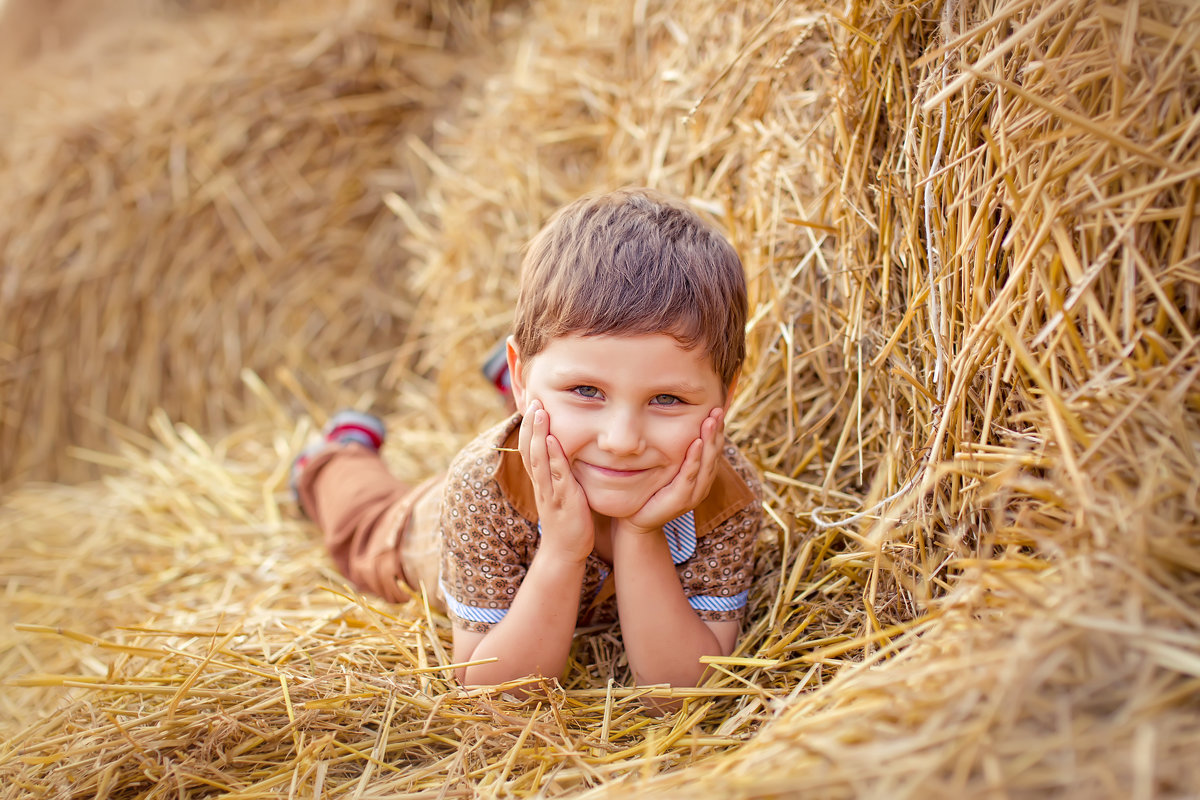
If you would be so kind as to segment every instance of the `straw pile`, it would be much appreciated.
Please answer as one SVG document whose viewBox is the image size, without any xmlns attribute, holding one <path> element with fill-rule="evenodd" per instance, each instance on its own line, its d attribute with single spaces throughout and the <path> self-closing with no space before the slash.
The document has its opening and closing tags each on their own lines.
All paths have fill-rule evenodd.
<svg viewBox="0 0 1200 800">
<path fill-rule="evenodd" d="M 379 384 L 379 352 L 400 345 L 410 307 L 399 287 L 404 263 L 396 253 L 397 225 L 381 199 L 390 192 L 411 193 L 414 187 L 396 151 L 407 135 L 429 137 L 433 112 L 452 99 L 465 74 L 479 67 L 476 55 L 489 18 L 469 5 L 449 10 L 415 3 L 396 13 L 375 0 L 350 5 L 304 2 L 253 14 L 259 3 L 233 12 L 172 10 L 141 19 L 146 3 L 130 1 L 127 18 L 112 22 L 55 62 L 48 56 L 6 76 L 0 166 L 7 168 L 0 201 L 9 212 L 0 228 L 0 256 L 7 268 L 0 292 L 6 312 L 0 320 L 0 486 L 26 479 L 76 480 L 96 474 L 62 445 L 107 448 L 106 420 L 140 428 L 156 406 L 205 430 L 222 430 L 246 414 L 238 373 L 249 368 L 276 385 L 280 369 L 303 381 L 322 364 L 348 364 L 369 353 L 377 359 L 347 373 L 359 389 Z"/>
<path fill-rule="evenodd" d="M 467 85 L 454 117 L 392 151 L 413 188 L 385 200 L 405 234 L 407 349 L 379 351 L 391 428 L 393 467 L 408 478 L 434 471 L 497 407 L 474 372 L 480 356 L 508 326 L 518 247 L 554 206 L 593 186 L 648 182 L 690 197 L 726 225 L 753 277 L 752 359 L 740 388 L 731 432 L 765 471 L 771 518 L 742 647 L 700 690 L 674 689 L 684 708 L 661 719 L 647 715 L 629 678 L 610 630 L 581 636 L 569 675 L 522 700 L 497 691 L 463 691 L 447 680 L 447 623 L 416 604 L 389 608 L 344 591 L 292 510 L 280 502 L 286 462 L 320 417 L 293 419 L 294 398 L 244 372 L 245 416 L 231 433 L 199 432 L 151 414 L 152 438 L 127 432 L 102 485 L 27 487 L 9 493 L 1 524 L 8 619 L 22 626 L 0 650 L 7 731 L 0 762 L 5 793 L 71 797 L 242 796 L 951 796 L 1186 797 L 1200 779 L 1200 443 L 1197 335 L 1200 246 L 1200 11 L 1187 2 L 1097 3 L 1027 0 L 920 6 L 861 0 L 837 9 L 793 4 L 534 4 L 495 41 L 498 70 Z M 377 397 L 340 384 L 339 354 L 322 352 L 324 391 L 366 404 Z"/>
</svg>

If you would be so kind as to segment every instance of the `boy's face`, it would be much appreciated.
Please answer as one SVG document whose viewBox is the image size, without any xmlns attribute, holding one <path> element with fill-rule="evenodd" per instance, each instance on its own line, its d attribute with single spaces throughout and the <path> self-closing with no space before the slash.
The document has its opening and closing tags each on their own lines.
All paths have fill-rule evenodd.
<svg viewBox="0 0 1200 800">
<path fill-rule="evenodd" d="M 700 436 L 701 424 L 713 408 L 726 406 L 728 394 L 706 353 L 696 348 L 686 349 L 669 334 L 626 336 L 564 336 L 551 339 L 540 353 L 524 362 L 509 339 L 509 360 L 516 405 L 523 413 L 531 401 L 539 399 L 549 416 L 550 433 L 559 441 L 570 464 L 571 473 L 582 488 L 594 513 L 621 519 L 636 513 L 656 491 L 669 483 L 677 474 L 690 444 Z"/>
</svg>

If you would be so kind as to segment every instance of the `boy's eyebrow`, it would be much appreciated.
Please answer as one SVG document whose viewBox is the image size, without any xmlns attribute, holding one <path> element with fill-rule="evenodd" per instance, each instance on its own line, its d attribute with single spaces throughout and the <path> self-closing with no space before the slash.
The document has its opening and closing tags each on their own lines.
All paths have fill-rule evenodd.
<svg viewBox="0 0 1200 800">
<path fill-rule="evenodd" d="M 557 380 L 564 382 L 583 384 L 605 383 L 603 380 L 596 380 L 599 376 L 582 368 L 568 367 L 552 373 Z M 654 386 L 655 394 L 698 394 L 704 392 L 704 387 L 684 380 L 679 382 L 665 381 L 661 384 Z"/>
</svg>

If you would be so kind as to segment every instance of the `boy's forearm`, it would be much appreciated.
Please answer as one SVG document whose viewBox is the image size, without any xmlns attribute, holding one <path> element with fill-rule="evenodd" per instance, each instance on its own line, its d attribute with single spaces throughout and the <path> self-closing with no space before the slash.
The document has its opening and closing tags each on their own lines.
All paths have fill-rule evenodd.
<svg viewBox="0 0 1200 800">
<path fill-rule="evenodd" d="M 621 628 L 627 654 L 637 682 L 642 684 L 669 683 L 674 686 L 695 686 L 704 672 L 700 656 L 725 654 L 719 640 L 689 605 L 678 578 L 665 537 L 661 534 L 623 532 L 615 528 L 613 537 L 614 575 Z"/>
<path fill-rule="evenodd" d="M 479 643 L 471 655 L 472 660 L 496 657 L 497 661 L 468 668 L 459 674 L 460 681 L 468 685 L 493 685 L 530 675 L 557 677 L 564 671 L 573 638 L 578 612 L 579 595 L 586 564 L 540 552 L 534 558 L 508 612 L 502 621 L 493 627 Z"/>
</svg>

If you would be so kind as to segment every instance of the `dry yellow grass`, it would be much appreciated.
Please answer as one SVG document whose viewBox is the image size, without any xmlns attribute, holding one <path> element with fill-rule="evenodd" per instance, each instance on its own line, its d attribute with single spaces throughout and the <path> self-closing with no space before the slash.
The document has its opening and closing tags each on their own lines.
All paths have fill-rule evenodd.
<svg viewBox="0 0 1200 800">
<path fill-rule="evenodd" d="M 140 400 L 147 409 L 202 387 L 238 424 L 220 434 L 203 415 L 147 413 L 149 435 L 105 426 L 125 442 L 119 453 L 75 452 L 109 467 L 104 483 L 10 490 L 1 517 L 6 622 L 22 625 L 0 644 L 5 730 L 0 772 L 10 796 L 446 796 L 1189 797 L 1200 783 L 1193 752 L 1200 743 L 1200 306 L 1200 10 L 1181 0 L 1118 5 L 1029 0 L 919 6 L 864 0 L 836 8 L 812 4 L 543 3 L 495 10 L 460 6 L 459 37 L 487 39 L 489 71 L 461 70 L 461 100 L 427 131 L 399 131 L 383 155 L 405 182 L 379 194 L 377 241 L 398 242 L 399 285 L 377 301 L 401 304 L 389 334 L 344 309 L 329 324 L 373 338 L 309 349 L 304 366 L 287 359 L 232 379 L 165 382 Z M 287 460 L 334 404 L 374 405 L 388 415 L 392 466 L 407 478 L 438 470 L 464 439 L 499 411 L 475 366 L 509 322 L 519 247 L 553 208 L 589 188 L 643 182 L 687 196 L 726 226 L 753 278 L 752 350 L 730 431 L 765 472 L 772 529 L 764 535 L 750 619 L 739 650 L 674 716 L 647 717 L 626 669 L 608 630 L 581 636 L 568 676 L 525 700 L 455 687 L 447 678 L 447 623 L 414 604 L 393 608 L 345 593 L 312 542 L 311 533 L 282 500 Z M 354 36 L 377 42 L 391 12 L 364 4 Z M 313 301 L 308 285 L 280 305 L 279 319 Z M 37 419 L 38 404 L 14 401 L 6 421 Z M 143 111 L 168 114 L 178 101 L 169 91 Z M 218 260 L 198 260 L 192 269 L 221 275 Z M 52 263 L 13 285 L 67 269 Z M 170 304 L 181 322 L 200 312 Z M 347 291 L 369 292 L 360 274 Z M 72 438 L 53 428 L 55 449 Z"/>
</svg>

